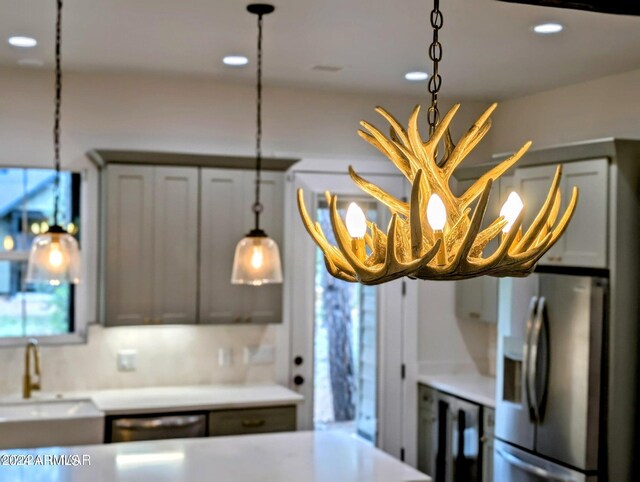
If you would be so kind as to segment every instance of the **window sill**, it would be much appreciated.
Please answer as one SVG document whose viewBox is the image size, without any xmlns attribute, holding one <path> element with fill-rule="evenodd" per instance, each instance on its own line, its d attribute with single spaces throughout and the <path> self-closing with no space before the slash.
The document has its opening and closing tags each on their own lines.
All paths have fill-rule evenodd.
<svg viewBox="0 0 640 482">
<path fill-rule="evenodd" d="M 29 341 L 33 339 L 37 340 L 39 346 L 57 346 L 70 345 L 87 344 L 87 333 L 86 332 L 71 333 L 60 335 L 34 336 L 22 337 L 4 337 L 0 338 L 0 349 L 7 348 L 24 347 Z"/>
</svg>

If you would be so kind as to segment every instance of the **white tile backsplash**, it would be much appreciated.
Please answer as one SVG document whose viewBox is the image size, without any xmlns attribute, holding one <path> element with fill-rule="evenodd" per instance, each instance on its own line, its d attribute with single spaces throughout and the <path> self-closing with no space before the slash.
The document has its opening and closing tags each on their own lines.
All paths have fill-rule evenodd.
<svg viewBox="0 0 640 482">
<path fill-rule="evenodd" d="M 88 342 L 84 344 L 40 347 L 42 367 L 42 390 L 47 392 L 58 391 L 222 383 L 271 382 L 275 380 L 275 364 L 247 365 L 242 363 L 244 346 L 275 346 L 275 327 L 271 325 L 234 326 L 230 325 L 212 326 L 197 326 L 183 325 L 104 328 L 98 325 L 91 325 L 88 331 Z M 20 393 L 24 359 L 24 347 L 0 348 L 0 364 L 3 368 L 3 375 L 0 379 L 0 395 Z M 117 357 L 120 350 L 137 350 L 136 371 L 122 372 L 117 370 Z M 221 348 L 230 349 L 232 354 L 230 366 L 219 366 L 218 353 Z"/>
</svg>

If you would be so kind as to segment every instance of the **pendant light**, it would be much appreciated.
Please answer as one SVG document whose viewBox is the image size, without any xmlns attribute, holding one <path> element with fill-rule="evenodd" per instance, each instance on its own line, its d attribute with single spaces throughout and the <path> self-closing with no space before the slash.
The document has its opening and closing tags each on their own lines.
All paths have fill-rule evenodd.
<svg viewBox="0 0 640 482">
<path fill-rule="evenodd" d="M 482 227 L 493 183 L 516 163 L 531 146 L 529 141 L 513 155 L 484 174 L 460 196 L 451 191 L 450 182 L 454 172 L 491 128 L 490 116 L 498 104 L 491 105 L 455 145 L 448 128 L 460 106 L 456 103 L 441 120 L 438 105 L 438 95 L 442 82 L 439 67 L 443 49 L 438 37 L 444 21 L 438 0 L 434 0 L 434 6 L 430 16 L 433 38 L 428 51 L 434 66 L 427 86 L 432 100 L 427 115 L 430 136 L 424 141 L 418 127 L 419 106 L 415 106 L 406 129 L 390 113 L 379 107 L 375 110 L 391 125 L 389 136 L 364 120 L 360 123 L 364 130 L 357 132 L 361 137 L 385 155 L 408 180 L 411 186 L 410 200 L 398 199 L 361 177 L 350 166 L 349 174 L 358 187 L 388 208 L 392 217 L 385 234 L 376 224 L 366 220 L 360 207 L 351 204 L 344 220 L 338 210 L 338 197 L 327 192 L 326 196 L 337 247 L 330 244 L 319 223 L 312 222 L 305 205 L 303 191 L 298 189 L 298 206 L 302 220 L 309 234 L 324 253 L 326 269 L 335 277 L 347 281 L 375 285 L 403 277 L 433 280 L 454 280 L 471 278 L 483 275 L 525 277 L 533 271 L 537 262 L 557 241 L 564 232 L 575 211 L 579 191 L 574 187 L 564 212 L 560 215 L 561 196 L 560 192 L 561 166 L 558 166 L 546 199 L 524 233 L 522 225 L 525 207 L 519 195 L 514 192 L 509 196 L 497 218 Z M 493 253 L 484 252 L 490 241 L 500 235 L 500 243 Z"/>
<path fill-rule="evenodd" d="M 262 150 L 261 149 L 262 123 L 262 36 L 263 16 L 272 13 L 275 8 L 268 4 L 251 4 L 246 7 L 249 12 L 258 16 L 257 67 L 257 81 L 256 85 L 257 97 L 256 165 L 255 192 L 255 201 L 252 207 L 255 219 L 255 226 L 236 246 L 231 280 L 231 284 L 241 284 L 258 286 L 265 284 L 282 283 L 282 271 L 279 251 L 277 243 L 266 234 L 260 227 L 260 216 L 263 210 L 263 206 L 260 201 Z"/>
<path fill-rule="evenodd" d="M 44 232 L 35 237 L 30 253 L 26 278 L 27 283 L 44 283 L 55 286 L 65 283 L 77 284 L 80 280 L 80 256 L 78 244 L 75 238 L 59 225 L 60 171 L 60 117 L 62 84 L 61 61 L 61 38 L 62 0 L 57 1 L 55 60 L 55 107 L 53 136 L 54 140 L 54 159 L 55 167 L 53 224 Z"/>
</svg>

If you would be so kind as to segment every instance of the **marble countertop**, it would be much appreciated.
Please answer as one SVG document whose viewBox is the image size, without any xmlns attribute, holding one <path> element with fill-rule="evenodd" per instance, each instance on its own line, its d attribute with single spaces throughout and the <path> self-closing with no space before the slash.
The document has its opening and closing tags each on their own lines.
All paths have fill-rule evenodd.
<svg viewBox="0 0 640 482">
<path fill-rule="evenodd" d="M 47 456 L 64 457 L 53 460 L 78 460 L 78 465 L 49 465 L 3 466 L 2 471 L 3 480 L 18 482 L 37 480 L 52 482 L 168 481 L 175 482 L 221 481 L 246 482 L 287 482 L 291 481 L 324 482 L 429 482 L 430 478 L 357 438 L 343 433 L 322 431 L 318 432 L 293 432 L 272 434 L 155 441 L 4 451 L 3 455 L 31 456 L 44 461 Z"/>
<path fill-rule="evenodd" d="M 221 384 L 213 385 L 131 388 L 53 393 L 44 393 L 34 392 L 33 398 L 23 401 L 71 400 L 90 399 L 98 409 L 108 415 L 131 414 L 237 408 L 276 406 L 297 404 L 303 402 L 303 396 L 282 386 L 274 384 Z M 0 398 L 0 402 L 18 402 L 23 400 L 17 396 Z"/>
<path fill-rule="evenodd" d="M 496 382 L 495 378 L 484 376 L 477 374 L 440 374 L 436 375 L 419 375 L 417 378 L 418 382 L 430 386 L 439 390 L 477 403 L 491 408 L 495 408 L 496 386 Z"/>
</svg>

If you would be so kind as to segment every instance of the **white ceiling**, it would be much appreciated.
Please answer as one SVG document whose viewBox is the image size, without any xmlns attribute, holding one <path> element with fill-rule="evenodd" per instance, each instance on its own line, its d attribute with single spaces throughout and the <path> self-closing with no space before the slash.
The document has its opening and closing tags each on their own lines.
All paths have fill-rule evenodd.
<svg viewBox="0 0 640 482">
<path fill-rule="evenodd" d="M 451 98 L 488 100 L 509 98 L 634 69 L 640 68 L 640 17 L 626 17 L 504 3 L 491 0 L 446 0 L 441 2 L 445 23 L 441 36 L 445 52 L 441 66 L 444 96 Z M 402 77 L 407 70 L 429 69 L 427 47 L 431 34 L 428 25 L 429 0 L 275 0 L 276 12 L 265 19 L 265 83 L 340 90 L 420 94 L 426 84 L 411 84 Z M 203 75 L 247 83 L 254 81 L 254 63 L 243 69 L 231 69 L 222 65 L 221 56 L 231 53 L 247 54 L 252 61 L 255 57 L 256 18 L 245 11 L 246 0 L 65 0 L 63 60 L 67 69 L 101 71 L 147 71 L 185 75 Z M 15 66 L 20 58 L 38 58 L 51 65 L 55 1 L 37 0 L 0 0 L 0 65 Z M 530 32 L 530 26 L 541 21 L 561 21 L 566 29 L 556 36 L 540 37 Z M 8 35 L 34 35 L 40 43 L 36 48 L 29 51 L 12 49 L 6 42 Z M 333 73 L 310 70 L 313 65 L 343 66 L 341 71 Z"/>
</svg>

